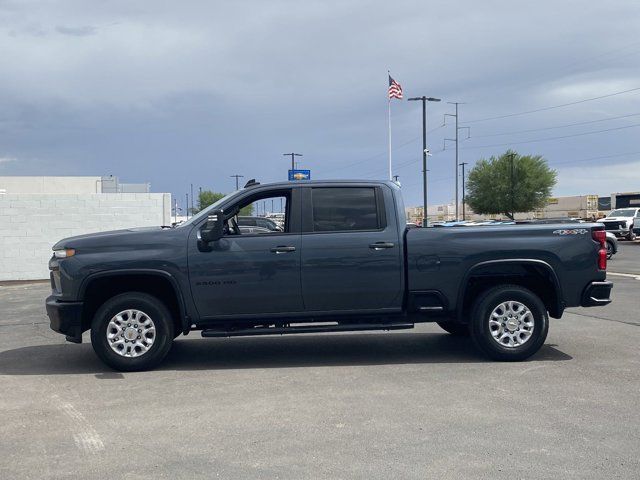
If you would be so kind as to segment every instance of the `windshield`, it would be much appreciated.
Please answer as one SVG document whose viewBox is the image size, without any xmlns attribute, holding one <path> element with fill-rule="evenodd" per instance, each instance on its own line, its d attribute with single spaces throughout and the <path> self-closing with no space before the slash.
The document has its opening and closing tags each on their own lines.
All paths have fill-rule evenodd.
<svg viewBox="0 0 640 480">
<path fill-rule="evenodd" d="M 229 199 L 242 191 L 243 190 L 237 190 L 223 197 L 209 206 L 205 208 L 190 218 L 186 221 L 176 226 L 176 228 L 179 228 L 196 223 L 202 218 L 206 216 L 209 212 L 214 210 L 224 203 Z"/>
<path fill-rule="evenodd" d="M 635 209 L 619 209 L 611 212 L 608 216 L 609 217 L 633 217 L 635 213 Z"/>
</svg>

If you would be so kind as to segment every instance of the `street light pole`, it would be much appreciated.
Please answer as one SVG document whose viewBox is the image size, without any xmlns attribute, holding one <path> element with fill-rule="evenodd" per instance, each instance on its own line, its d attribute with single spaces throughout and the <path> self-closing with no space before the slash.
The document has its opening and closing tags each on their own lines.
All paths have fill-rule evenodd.
<svg viewBox="0 0 640 480">
<path fill-rule="evenodd" d="M 462 162 L 459 164 L 462 168 L 462 211 L 463 221 L 466 221 L 465 200 L 466 202 L 465 189 L 465 165 L 469 164 L 467 163 L 469 162 Z"/>
<path fill-rule="evenodd" d="M 291 170 L 295 170 L 295 156 L 304 156 L 301 154 L 291 152 L 293 153 L 286 153 L 282 155 L 285 156 L 291 156 Z"/>
<path fill-rule="evenodd" d="M 417 97 L 409 98 L 408 101 L 422 101 L 422 112 L 423 134 L 423 208 L 423 227 L 428 226 L 428 220 L 427 209 L 428 201 L 427 178 L 427 157 L 429 154 L 427 147 L 427 126 L 426 103 L 429 102 L 440 102 L 440 99 L 432 97 L 420 96 L 422 97 Z"/>
</svg>

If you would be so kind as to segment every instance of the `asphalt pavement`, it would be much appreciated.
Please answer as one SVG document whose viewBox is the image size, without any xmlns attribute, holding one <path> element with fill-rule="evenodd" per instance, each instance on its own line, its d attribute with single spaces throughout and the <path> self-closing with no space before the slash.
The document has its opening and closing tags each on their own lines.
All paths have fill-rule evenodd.
<svg viewBox="0 0 640 480">
<path fill-rule="evenodd" d="M 640 442 L 640 303 L 639 299 L 640 245 L 621 242 L 621 251 L 610 264 L 610 270 L 632 276 L 609 276 L 614 283 L 614 302 L 607 307 L 571 309 L 561 320 L 552 320 L 546 345 L 531 360 L 519 363 L 494 363 L 479 356 L 468 339 L 455 338 L 429 323 L 403 332 L 202 339 L 195 333 L 177 340 L 163 366 L 153 372 L 117 373 L 99 363 L 88 342 L 72 345 L 49 329 L 43 306 L 48 284 L 0 285 L 0 439 L 0 478 L 156 479 L 161 478 L 387 479 L 392 478 L 571 479 L 638 478 Z"/>
<path fill-rule="evenodd" d="M 613 256 L 609 263 L 608 271 L 615 272 L 640 275 L 640 240 L 638 240 L 631 242 L 623 240 L 618 241 L 619 250 L 617 254 Z"/>
</svg>

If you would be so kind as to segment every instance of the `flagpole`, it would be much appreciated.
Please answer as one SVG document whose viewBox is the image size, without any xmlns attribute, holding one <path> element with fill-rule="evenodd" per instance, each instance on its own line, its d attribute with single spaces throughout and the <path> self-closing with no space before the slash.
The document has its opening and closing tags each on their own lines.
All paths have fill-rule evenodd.
<svg viewBox="0 0 640 480">
<path fill-rule="evenodd" d="M 393 180 L 392 173 L 392 156 L 391 135 L 391 109 L 390 104 L 391 106 L 390 97 L 387 93 L 388 101 L 388 162 L 389 176 L 389 180 Z M 390 72 L 388 69 L 388 77 L 390 77 Z"/>
</svg>

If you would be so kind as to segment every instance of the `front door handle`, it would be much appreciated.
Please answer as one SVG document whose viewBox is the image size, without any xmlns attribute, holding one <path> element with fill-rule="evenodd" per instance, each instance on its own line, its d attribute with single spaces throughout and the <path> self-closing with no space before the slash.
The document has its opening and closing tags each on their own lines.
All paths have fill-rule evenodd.
<svg viewBox="0 0 640 480">
<path fill-rule="evenodd" d="M 273 253 L 279 254 L 293 252 L 297 249 L 293 246 L 278 246 L 273 248 L 269 250 Z"/>
<path fill-rule="evenodd" d="M 379 250 L 392 248 L 396 245 L 395 244 L 391 242 L 377 242 L 375 243 L 371 244 L 370 243 L 369 248 L 376 250 Z"/>
</svg>

